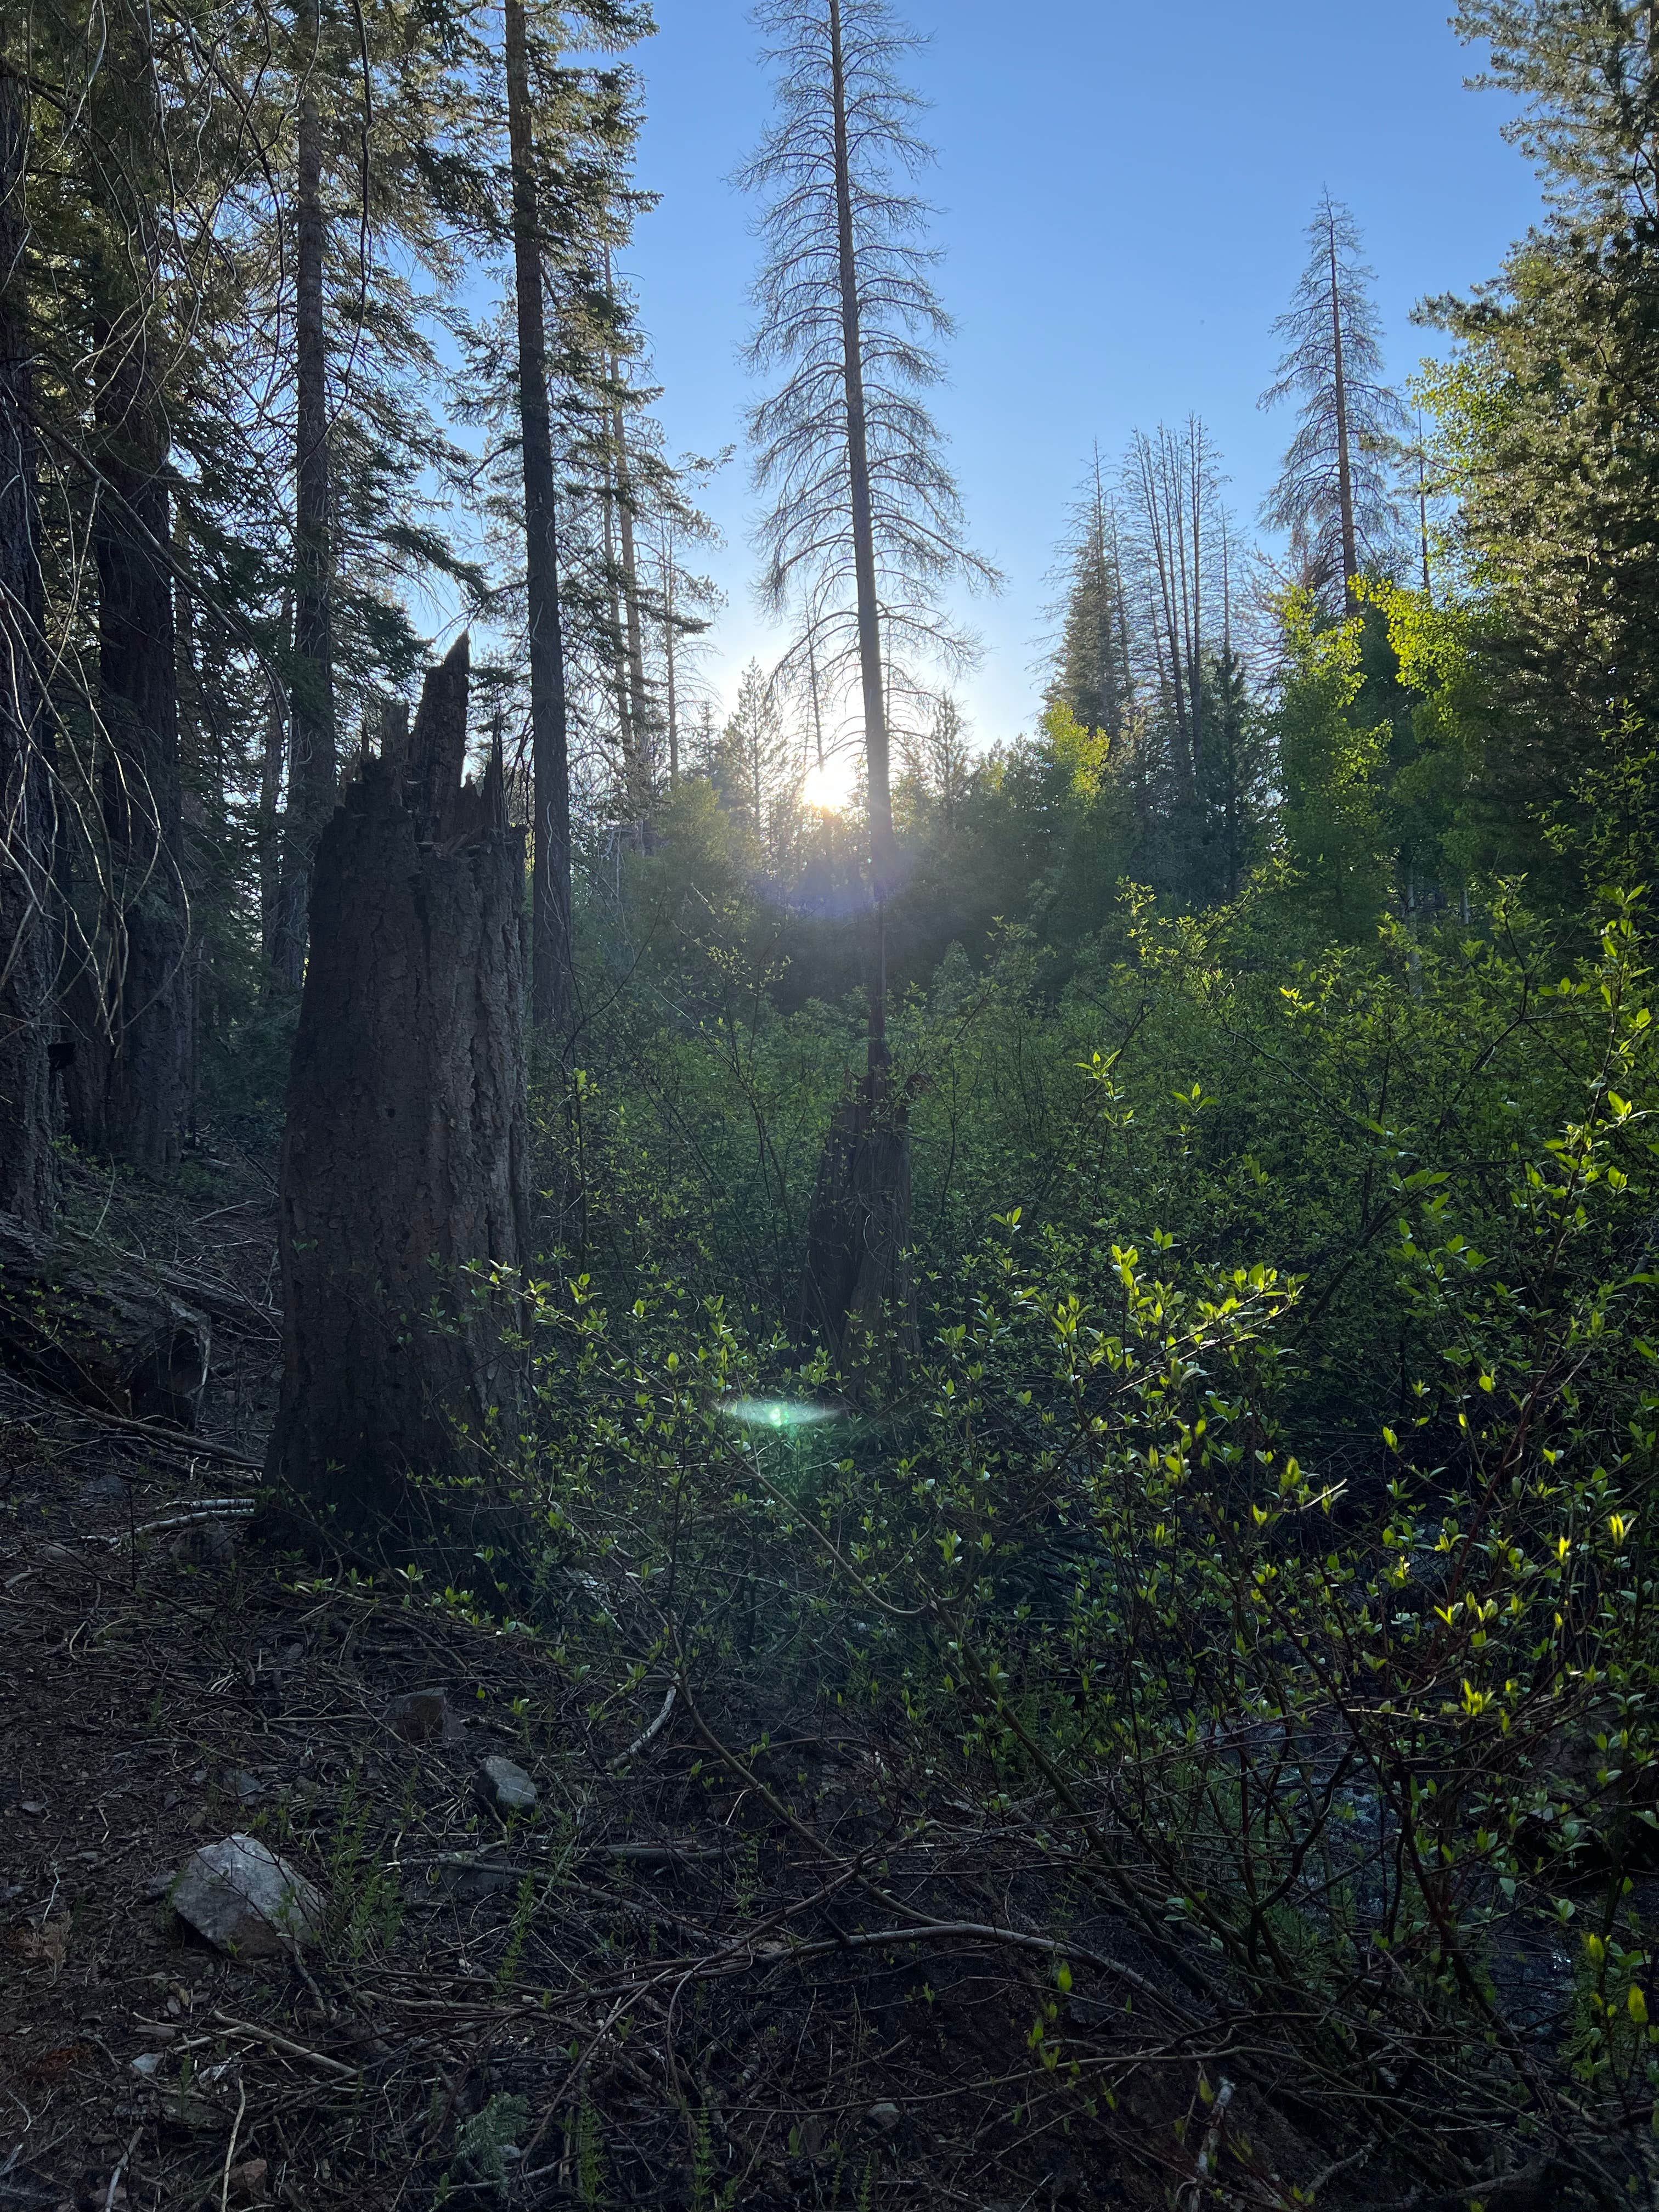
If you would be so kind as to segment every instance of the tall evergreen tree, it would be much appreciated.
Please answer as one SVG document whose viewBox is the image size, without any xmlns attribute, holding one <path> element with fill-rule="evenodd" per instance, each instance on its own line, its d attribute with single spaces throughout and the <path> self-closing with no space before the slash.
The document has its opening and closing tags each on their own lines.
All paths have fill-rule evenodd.
<svg viewBox="0 0 1659 2212">
<path fill-rule="evenodd" d="M 939 608 L 939 590 L 952 579 L 988 583 L 994 572 L 965 544 L 959 499 L 923 395 L 943 374 L 934 346 L 952 327 L 932 283 L 927 208 L 912 185 L 932 154 L 913 127 L 921 100 L 900 74 L 918 44 L 884 0 L 769 0 L 757 11 L 776 75 L 775 118 L 741 180 L 764 198 L 765 259 L 753 294 L 758 318 L 748 358 L 759 373 L 782 372 L 782 382 L 754 410 L 750 424 L 758 483 L 774 495 L 761 532 L 768 603 L 808 616 L 799 649 L 810 640 L 817 684 L 838 698 L 855 678 L 862 724 L 874 890 L 878 905 L 891 894 L 898 872 L 892 826 L 888 699 L 894 665 L 961 645 Z M 872 990 L 872 1069 L 885 1064 L 880 975 Z"/>
<path fill-rule="evenodd" d="M 814 683 L 844 694 L 854 676 L 861 714 L 875 924 L 869 975 L 866 1078 L 862 1093 L 845 1105 L 826 1143 L 809 1232 L 805 1311 L 838 1353 L 913 1311 L 903 1255 L 910 1219 L 908 1133 L 888 1087 L 884 908 L 899 876 L 892 811 L 889 700 L 895 677 L 915 652 L 948 654 L 961 644 L 940 611 L 940 590 L 951 579 L 988 583 L 994 573 L 966 547 L 958 496 L 923 395 L 942 374 L 934 346 L 951 328 L 932 283 L 926 207 L 912 185 L 931 154 L 913 127 L 920 100 L 900 74 L 918 43 L 884 0 L 764 0 L 757 13 L 775 75 L 774 119 L 742 180 L 763 198 L 764 262 L 753 294 L 758 318 L 748 355 L 752 368 L 783 379 L 750 417 L 757 483 L 773 496 L 761 533 L 768 602 L 805 617 L 801 644 L 814 656 Z"/>
<path fill-rule="evenodd" d="M 1133 698 L 1118 511 L 1108 491 L 1097 446 L 1060 559 L 1066 594 L 1057 611 L 1060 623 L 1046 697 L 1049 704 L 1062 701 L 1080 727 L 1107 736 L 1119 732 Z"/>
<path fill-rule="evenodd" d="M 1522 111 L 1504 125 L 1504 136 L 1536 161 L 1558 211 L 1576 227 L 1605 233 L 1632 222 L 1659 220 L 1659 14 L 1648 0 L 1459 0 L 1454 23 L 1463 39 L 1489 45 L 1491 70 L 1476 82 L 1495 87 L 1522 103 Z"/>
<path fill-rule="evenodd" d="M 1261 397 L 1264 408 L 1295 398 L 1300 420 L 1277 481 L 1263 507 L 1268 526 L 1290 532 L 1310 583 L 1334 606 L 1351 601 L 1364 562 L 1387 560 L 1398 517 L 1386 460 L 1387 441 L 1403 429 L 1404 416 L 1398 398 L 1384 380 L 1380 319 L 1370 289 L 1374 273 L 1362 263 L 1360 234 L 1349 209 L 1325 193 L 1308 228 L 1309 258 L 1289 307 L 1273 326 L 1284 348 L 1275 380 Z"/>
</svg>

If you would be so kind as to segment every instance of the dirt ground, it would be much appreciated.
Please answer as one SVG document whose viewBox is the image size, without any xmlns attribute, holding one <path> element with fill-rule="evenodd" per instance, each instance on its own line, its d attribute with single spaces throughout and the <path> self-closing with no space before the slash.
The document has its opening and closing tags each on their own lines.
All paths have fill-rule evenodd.
<svg viewBox="0 0 1659 2212">
<path fill-rule="evenodd" d="M 189 1202 L 77 1185 L 70 1196 L 123 1249 L 193 1273 L 216 1305 L 215 1366 L 195 1446 L 124 1432 L 0 1376 L 0 2212 L 240 2205 L 589 2207 L 1198 2206 L 1225 2128 L 1243 2204 L 1293 2202 L 1277 2174 L 1307 2171 L 1307 2151 L 1239 2075 L 1224 2081 L 1191 2009 L 1113 1925 L 1079 1914 L 1062 1976 L 1019 1856 L 973 1822 L 907 1827 L 890 1805 L 882 1748 L 835 1715 L 682 1700 L 629 1756 L 661 1709 L 654 1690 L 619 1714 L 539 1642 L 261 1547 L 250 1523 L 276 1370 L 269 1179 L 231 1161 L 201 1170 Z M 225 1956 L 183 1924 L 170 1899 L 192 1852 L 235 1832 L 256 1835 L 324 1893 L 321 1940 L 267 1959 Z M 535 1784 L 534 1808 L 503 1817 L 482 1766 L 507 1758 Z M 431 1704 L 398 1725 L 399 1696 L 441 1690 L 441 1728 Z"/>
</svg>

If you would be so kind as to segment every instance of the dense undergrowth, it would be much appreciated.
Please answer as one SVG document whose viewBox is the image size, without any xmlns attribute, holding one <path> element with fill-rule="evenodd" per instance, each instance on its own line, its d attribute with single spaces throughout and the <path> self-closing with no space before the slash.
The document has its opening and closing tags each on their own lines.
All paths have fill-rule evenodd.
<svg viewBox="0 0 1659 2212">
<path fill-rule="evenodd" d="M 1067 1990 L 1079 1921 L 1104 1913 L 1150 1958 L 1208 2084 L 1236 2076 L 1282 2097 L 1337 2156 L 1458 2202 L 1523 2181 L 1610 2204 L 1650 2185 L 1659 2028 L 1648 2021 L 1659 1856 L 1649 1514 L 1656 1443 L 1654 1026 L 1640 903 L 1610 902 L 1595 943 L 1565 951 L 1512 899 L 1480 921 L 1288 961 L 1249 902 L 1204 921 L 1171 921 L 1133 898 L 1112 952 L 1085 953 L 1056 989 L 1034 939 L 1010 931 L 981 971 L 954 955 L 894 1024 L 896 1065 L 911 1102 L 923 1356 L 901 1379 L 833 1376 L 800 1345 L 791 1300 L 817 1141 L 859 1045 L 856 1006 L 779 1012 L 749 941 L 678 947 L 673 987 L 634 975 L 596 1030 L 574 1124 L 547 1115 L 549 1170 L 573 1127 L 587 1196 L 580 1248 L 556 1255 L 528 1299 L 539 1416 L 511 1469 L 536 1556 L 498 1562 L 506 1601 L 544 1620 L 598 1701 L 673 1687 L 688 1713 L 739 1683 L 761 1711 L 828 1700 L 889 1746 L 895 1834 L 973 1814 L 1041 1874 L 1017 1923 Z M 1053 2006 L 1030 2028 L 1043 2067 L 1091 2112 L 1122 2085 Z M 1226 2154 L 1239 2203 L 1305 2202 L 1240 2139 Z M 806 1829 L 811 1817 L 751 1773 L 777 1816 Z"/>
</svg>

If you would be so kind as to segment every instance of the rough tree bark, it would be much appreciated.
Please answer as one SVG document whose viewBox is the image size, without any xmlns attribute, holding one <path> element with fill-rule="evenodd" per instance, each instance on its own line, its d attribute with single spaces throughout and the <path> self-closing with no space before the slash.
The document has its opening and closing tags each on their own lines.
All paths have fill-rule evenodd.
<svg viewBox="0 0 1659 2212">
<path fill-rule="evenodd" d="M 837 1370 L 847 1376 L 861 1371 L 875 1380 L 917 1349 L 915 1282 L 907 1255 L 912 1225 L 908 1100 L 866 1077 L 838 1109 L 821 1157 L 809 1220 L 802 1320 L 805 1328 L 824 1344 Z"/>
<path fill-rule="evenodd" d="M 1345 593 L 1351 606 L 1359 574 L 1349 419 L 1345 346 L 1334 213 L 1327 207 L 1335 417 L 1338 445 L 1339 490 Z"/>
<path fill-rule="evenodd" d="M 527 1257 L 527 1150 L 520 908 L 524 860 L 522 834 L 508 830 L 499 748 L 481 787 L 462 784 L 469 665 L 465 638 L 428 680 L 404 756 L 368 759 L 319 843 L 311 906 L 311 948 L 291 1072 L 280 1172 L 280 1247 L 284 1309 L 283 1382 L 267 1472 L 358 1541 L 389 1556 L 450 1550 L 460 1486 L 487 1474 L 489 1435 L 515 1436 L 523 1379 L 511 1300 L 466 1275 L 475 1262 L 515 1268 Z M 471 1493 L 473 1509 L 488 1510 L 489 1481 Z"/>
<path fill-rule="evenodd" d="M 0 1208 L 36 1232 L 50 1231 L 55 1202 L 50 1070 L 54 988 L 52 910 L 54 842 L 53 793 L 44 757 L 42 618 L 30 338 L 24 286 L 25 207 L 28 121 L 24 89 L 0 62 Z"/>
<path fill-rule="evenodd" d="M 86 973 L 76 1001 L 85 1009 L 66 1092 L 76 1141 L 142 1168 L 161 1170 L 178 1164 L 190 1093 L 192 995 L 188 961 L 189 902 L 185 882 L 174 614 L 169 556 L 171 526 L 165 473 L 169 442 L 153 356 L 149 302 L 137 299 L 99 331 L 102 374 L 95 404 L 100 477 L 92 535 L 99 586 L 100 701 L 103 730 L 100 796 L 106 876 L 102 974 Z"/>
<path fill-rule="evenodd" d="M 621 367 L 614 353 L 609 364 L 612 386 L 611 425 L 616 470 L 616 499 L 620 536 L 628 703 L 625 760 L 625 804 L 630 819 L 644 823 L 651 812 L 653 781 L 649 705 L 645 673 L 641 611 L 635 536 L 633 486 L 625 414 L 621 397 Z"/>
<path fill-rule="evenodd" d="M 871 844 L 872 904 L 866 1072 L 836 1116 L 822 1154 L 809 1225 L 801 1308 L 805 1326 L 820 1336 L 843 1371 L 860 1367 L 871 1375 L 915 1345 L 915 1291 L 906 1253 L 910 1223 L 910 1157 L 906 1102 L 894 1092 L 886 1030 L 886 903 L 897 886 L 897 858 L 890 794 L 890 750 L 869 462 L 848 114 L 840 0 L 829 0 L 838 267 L 848 471 Z"/>
<path fill-rule="evenodd" d="M 505 27 L 519 366 L 519 398 L 525 495 L 534 819 L 532 900 L 532 1011 L 536 1029 L 563 1047 L 575 1025 L 572 949 L 570 804 L 567 704 L 559 583 L 555 484 L 546 361 L 540 216 L 524 0 L 506 0 Z"/>
<path fill-rule="evenodd" d="M 337 771 L 333 671 L 330 459 L 324 287 L 325 226 L 322 199 L 322 131 L 315 94 L 307 81 L 298 117 L 295 248 L 296 434 L 295 581 L 289 794 L 271 963 L 275 975 L 292 990 L 301 988 L 307 955 L 310 888 L 317 842 L 335 802 Z M 316 67 L 317 0 L 302 0 L 297 25 L 302 70 Z"/>
<path fill-rule="evenodd" d="M 857 259 L 854 232 L 848 104 L 839 0 L 830 0 L 836 204 L 850 495 L 873 881 L 877 904 L 883 904 L 895 887 L 896 869 L 869 459 Z M 871 1066 L 886 1062 L 884 991 L 872 1006 Z"/>
</svg>

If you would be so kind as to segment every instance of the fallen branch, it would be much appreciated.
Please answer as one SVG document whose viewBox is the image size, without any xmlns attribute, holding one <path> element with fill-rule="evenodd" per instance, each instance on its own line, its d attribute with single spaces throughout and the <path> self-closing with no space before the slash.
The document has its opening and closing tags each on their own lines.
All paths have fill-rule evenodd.
<svg viewBox="0 0 1659 2212">
<path fill-rule="evenodd" d="M 310 2064 L 337 2077 L 354 2081 L 358 2078 L 358 2070 L 295 2043 L 267 2028 L 235 2019 L 216 2008 L 211 2016 L 230 2031 L 263 2043 L 279 2054 Z"/>
</svg>

